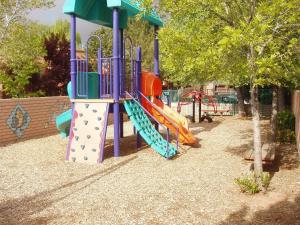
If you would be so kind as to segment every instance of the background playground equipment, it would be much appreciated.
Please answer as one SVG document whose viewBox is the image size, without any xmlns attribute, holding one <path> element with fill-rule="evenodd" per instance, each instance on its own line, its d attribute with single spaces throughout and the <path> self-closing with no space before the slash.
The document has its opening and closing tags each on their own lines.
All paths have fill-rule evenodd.
<svg viewBox="0 0 300 225">
<path fill-rule="evenodd" d="M 171 158 L 177 153 L 177 149 L 169 142 L 169 130 L 176 135 L 178 149 L 178 140 L 184 143 L 194 143 L 193 136 L 189 132 L 185 123 L 175 119 L 178 115 L 175 111 L 171 116 L 166 114 L 167 106 L 157 99 L 157 94 L 162 94 L 159 76 L 159 50 L 157 34 L 158 28 L 164 24 L 154 11 L 149 15 L 143 15 L 144 19 L 150 22 L 154 27 L 154 73 L 142 73 L 142 53 L 140 47 L 134 47 L 132 40 L 128 37 L 124 37 L 124 30 L 127 25 L 128 17 L 137 15 L 141 11 L 138 5 L 125 0 L 116 1 L 112 0 L 66 0 L 64 8 L 64 12 L 71 15 L 71 82 L 69 91 L 73 109 L 64 113 L 57 118 L 57 126 L 63 136 L 69 135 L 69 140 L 66 159 L 76 162 L 98 163 L 104 160 L 104 151 L 108 113 L 114 113 L 114 157 L 120 156 L 120 138 L 123 138 L 123 113 L 127 113 L 138 133 L 137 138 L 137 147 L 141 146 L 141 138 L 157 152 L 167 158 Z M 87 40 L 85 59 L 76 59 L 76 17 L 108 27 L 113 28 L 113 51 L 112 56 L 104 56 L 101 37 L 93 35 Z M 97 64 L 97 72 L 90 72 L 88 46 L 92 39 L 98 41 Z M 152 125 L 148 117 L 155 123 L 161 125 L 166 131 L 166 141 Z M 142 84 L 146 84 L 150 80 L 156 81 L 147 87 L 147 91 L 142 88 Z M 154 101 L 145 102 L 146 96 L 153 97 Z M 135 50 L 136 58 L 132 55 Z M 190 139 L 185 138 L 188 133 Z M 142 99 L 143 105 L 139 103 Z M 125 68 L 130 68 L 129 72 Z M 68 125 L 70 129 L 68 134 Z M 129 59 L 125 58 L 129 55 Z"/>
<path fill-rule="evenodd" d="M 210 116 L 219 115 L 235 115 L 236 111 L 236 107 L 237 101 L 236 95 L 232 93 L 227 93 L 220 95 L 210 95 L 203 91 L 198 91 L 192 90 L 194 91 L 188 91 L 178 97 L 177 110 L 179 112 L 184 116 L 188 116 L 192 115 L 192 122 L 196 122 L 196 116 L 198 113 L 199 121 L 200 123 L 203 119 L 207 119 L 210 123 Z"/>
</svg>

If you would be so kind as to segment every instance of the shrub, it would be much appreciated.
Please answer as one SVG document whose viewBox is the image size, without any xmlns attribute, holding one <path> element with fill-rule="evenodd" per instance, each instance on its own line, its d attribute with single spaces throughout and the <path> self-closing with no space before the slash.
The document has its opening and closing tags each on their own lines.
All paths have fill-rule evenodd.
<svg viewBox="0 0 300 225">
<path fill-rule="evenodd" d="M 277 116 L 277 125 L 279 130 L 284 130 L 286 129 L 295 130 L 295 118 L 294 114 L 290 111 L 281 111 L 283 112 L 279 112 Z"/>
<path fill-rule="evenodd" d="M 292 112 L 288 111 L 282 111 L 284 112 L 279 112 L 277 118 L 277 141 L 281 142 L 282 143 L 295 143 L 296 139 L 295 134 L 295 117 Z"/>
<path fill-rule="evenodd" d="M 255 194 L 260 192 L 259 186 L 255 180 L 254 176 L 248 176 L 241 178 L 237 178 L 236 177 L 235 182 L 240 188 L 241 192 L 246 193 Z"/>
<path fill-rule="evenodd" d="M 267 190 L 270 184 L 271 178 L 270 179 L 270 174 L 268 173 L 262 173 L 261 177 L 262 185 L 265 190 Z"/>
<path fill-rule="evenodd" d="M 233 181 L 240 187 L 241 192 L 245 193 L 254 194 L 259 193 L 263 189 L 266 190 L 267 190 L 270 184 L 270 175 L 267 173 L 262 173 L 261 178 L 260 176 L 262 187 L 262 189 L 259 187 L 260 186 L 256 179 L 254 175 L 254 173 L 250 174 L 241 178 L 237 178 Z"/>
</svg>

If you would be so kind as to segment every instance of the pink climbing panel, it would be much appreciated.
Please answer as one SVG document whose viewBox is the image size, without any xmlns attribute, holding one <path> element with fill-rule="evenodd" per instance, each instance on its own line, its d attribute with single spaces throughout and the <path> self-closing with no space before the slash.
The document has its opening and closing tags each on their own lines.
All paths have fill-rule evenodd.
<svg viewBox="0 0 300 225">
<path fill-rule="evenodd" d="M 103 151 L 106 136 L 106 132 L 108 113 L 109 103 L 90 103 L 75 103 L 74 109 L 74 113 L 71 126 L 71 130 L 69 143 L 67 155 L 67 160 L 77 162 L 92 164 L 99 163 L 101 160 L 101 151 Z"/>
</svg>

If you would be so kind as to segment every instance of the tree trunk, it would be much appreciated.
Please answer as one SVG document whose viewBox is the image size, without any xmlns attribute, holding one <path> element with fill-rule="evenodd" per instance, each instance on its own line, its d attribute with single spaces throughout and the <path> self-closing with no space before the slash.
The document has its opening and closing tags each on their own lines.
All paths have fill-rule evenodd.
<svg viewBox="0 0 300 225">
<path fill-rule="evenodd" d="M 262 154 L 261 133 L 260 123 L 259 106 L 258 93 L 258 89 L 253 83 L 256 77 L 257 71 L 256 65 L 255 62 L 255 52 L 254 47 L 255 46 L 251 45 L 249 47 L 249 51 L 247 56 L 249 64 L 251 81 L 250 80 L 251 102 L 252 119 L 253 125 L 253 136 L 254 158 L 254 172 L 256 180 L 261 188 L 262 188 L 262 183 L 260 178 L 262 174 L 263 170 L 262 163 Z"/>
<path fill-rule="evenodd" d="M 280 112 L 285 110 L 285 102 L 284 89 L 281 87 L 279 87 L 278 90 L 278 111 Z"/>
<path fill-rule="evenodd" d="M 4 98 L 3 97 L 3 86 L 0 82 L 0 99 Z"/>
<path fill-rule="evenodd" d="M 244 117 L 246 116 L 246 114 L 244 102 L 243 88 L 241 87 L 237 87 L 236 89 L 237 93 L 238 107 L 238 112 L 239 116 Z"/>
<path fill-rule="evenodd" d="M 253 132 L 254 152 L 254 169 L 255 177 L 258 178 L 260 177 L 263 171 L 262 162 L 262 152 L 261 135 L 260 120 L 259 111 L 258 92 L 258 88 L 252 86 L 251 89 L 251 106 L 252 112 Z"/>
<path fill-rule="evenodd" d="M 271 124 L 271 139 L 272 145 L 273 147 L 276 141 L 276 137 L 277 123 L 278 103 L 278 87 L 274 86 L 273 89 L 272 107 Z"/>
</svg>

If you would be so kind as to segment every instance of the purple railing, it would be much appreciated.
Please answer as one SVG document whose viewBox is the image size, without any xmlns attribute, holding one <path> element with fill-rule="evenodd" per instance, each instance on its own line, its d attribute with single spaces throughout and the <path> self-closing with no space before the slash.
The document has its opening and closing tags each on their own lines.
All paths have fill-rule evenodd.
<svg viewBox="0 0 300 225">
<path fill-rule="evenodd" d="M 86 59 L 76 59 L 76 67 L 77 71 L 76 78 L 76 96 L 82 98 L 87 98 L 88 96 L 88 64 Z"/>
<path fill-rule="evenodd" d="M 102 58 L 100 59 L 101 63 L 101 72 L 100 77 L 101 75 L 100 90 L 100 98 L 112 98 L 113 94 L 113 58 Z"/>
</svg>

